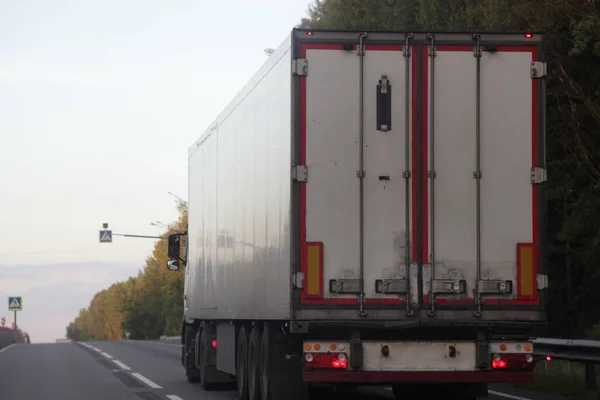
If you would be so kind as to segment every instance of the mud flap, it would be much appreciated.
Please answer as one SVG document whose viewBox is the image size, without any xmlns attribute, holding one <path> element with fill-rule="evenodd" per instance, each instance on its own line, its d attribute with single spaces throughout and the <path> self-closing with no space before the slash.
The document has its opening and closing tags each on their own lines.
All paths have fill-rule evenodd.
<svg viewBox="0 0 600 400">
<path fill-rule="evenodd" d="M 301 342 L 285 336 L 273 324 L 265 323 L 263 331 L 261 346 L 261 374 L 262 400 L 278 400 L 282 399 L 291 400 L 310 400 L 309 385 L 304 383 L 302 377 L 302 359 L 297 355 L 302 353 Z"/>
</svg>

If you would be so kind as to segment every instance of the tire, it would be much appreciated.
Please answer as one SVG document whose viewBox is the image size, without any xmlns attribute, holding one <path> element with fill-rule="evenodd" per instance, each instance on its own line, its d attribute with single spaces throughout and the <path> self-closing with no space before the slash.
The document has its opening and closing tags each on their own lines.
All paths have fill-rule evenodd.
<svg viewBox="0 0 600 400">
<path fill-rule="evenodd" d="M 236 351 L 236 375 L 238 394 L 241 400 L 248 400 L 248 378 L 247 374 L 248 370 L 248 339 L 247 332 L 245 327 L 241 327 L 238 336 Z"/>
<path fill-rule="evenodd" d="M 194 384 L 202 383 L 201 382 L 201 376 L 198 370 L 194 369 L 186 369 L 186 377 L 188 382 Z"/>
<path fill-rule="evenodd" d="M 255 325 L 252 329 L 249 341 L 248 350 L 248 394 L 249 400 L 261 400 L 261 343 L 262 336 L 261 331 L 258 325 Z"/>
</svg>

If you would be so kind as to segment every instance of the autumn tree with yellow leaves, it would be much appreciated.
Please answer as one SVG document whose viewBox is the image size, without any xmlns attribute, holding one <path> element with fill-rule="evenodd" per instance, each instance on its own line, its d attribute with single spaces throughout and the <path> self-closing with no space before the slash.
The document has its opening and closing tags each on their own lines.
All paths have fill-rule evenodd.
<svg viewBox="0 0 600 400">
<path fill-rule="evenodd" d="M 157 338 L 162 335 L 178 335 L 183 311 L 184 270 L 174 272 L 166 270 L 167 256 L 167 240 L 161 240 L 156 242 L 152 255 L 145 261 L 145 266 L 136 277 L 132 277 L 125 281 L 115 283 L 108 288 L 97 293 L 92 300 L 88 308 L 80 310 L 79 315 L 67 327 L 67 337 L 77 340 L 119 340 L 125 337 L 125 332 L 130 332 L 130 339 L 146 339 Z M 187 210 L 182 204 L 179 208 L 180 218 L 171 226 L 165 234 L 187 231 Z"/>
</svg>

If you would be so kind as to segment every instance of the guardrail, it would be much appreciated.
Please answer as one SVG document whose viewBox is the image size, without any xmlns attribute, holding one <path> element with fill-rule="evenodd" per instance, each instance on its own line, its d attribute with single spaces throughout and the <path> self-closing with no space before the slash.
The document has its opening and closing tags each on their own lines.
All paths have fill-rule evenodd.
<svg viewBox="0 0 600 400">
<path fill-rule="evenodd" d="M 586 389 L 594 390 L 597 389 L 596 372 L 596 364 L 600 364 L 600 341 L 588 340 L 554 339 L 552 338 L 537 338 L 533 340 L 533 353 L 538 356 L 548 357 L 551 359 L 563 360 L 572 362 L 583 363 L 585 366 L 585 371 Z"/>
</svg>

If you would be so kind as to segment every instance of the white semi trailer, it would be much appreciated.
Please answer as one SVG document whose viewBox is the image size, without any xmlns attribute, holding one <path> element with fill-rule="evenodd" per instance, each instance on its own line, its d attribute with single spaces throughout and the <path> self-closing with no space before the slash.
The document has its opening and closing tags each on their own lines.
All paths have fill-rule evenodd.
<svg viewBox="0 0 600 400">
<path fill-rule="evenodd" d="M 390 385 L 396 397 L 442 393 L 444 398 L 473 398 L 487 393 L 488 383 L 531 381 L 534 362 L 531 334 L 545 325 L 544 298 L 547 284 L 545 253 L 545 67 L 542 34 L 438 33 L 315 31 L 295 29 L 189 150 L 189 230 L 169 237 L 169 270 L 185 265 L 185 308 L 182 332 L 182 361 L 189 379 L 211 389 L 217 381 L 235 379 L 242 399 L 286 400 L 308 398 L 311 386 L 325 384 Z M 180 240 L 187 235 L 185 254 L 180 255 Z"/>
</svg>

